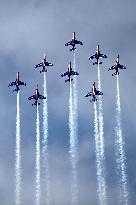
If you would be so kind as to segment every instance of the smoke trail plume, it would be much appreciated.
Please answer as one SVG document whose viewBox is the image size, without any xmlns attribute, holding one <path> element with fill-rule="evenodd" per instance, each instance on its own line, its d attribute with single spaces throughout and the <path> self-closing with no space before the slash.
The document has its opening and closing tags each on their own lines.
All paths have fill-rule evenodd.
<svg viewBox="0 0 136 205">
<path fill-rule="evenodd" d="M 73 91 L 72 90 L 73 94 L 72 93 L 73 100 L 73 120 L 74 128 L 73 126 L 74 130 L 74 161 L 73 178 L 75 179 L 74 182 L 74 189 L 75 194 L 74 194 L 75 196 L 73 201 L 74 205 L 78 204 L 78 187 L 77 170 L 77 163 L 78 159 L 76 158 L 78 158 L 77 153 L 78 135 L 78 102 L 77 98 L 78 100 L 77 91 L 77 77 L 78 76 L 74 75 L 73 80 L 73 89 L 72 87 Z M 73 55 L 73 70 L 75 71 L 77 70 L 76 63 L 76 53 L 74 50 Z"/>
<path fill-rule="evenodd" d="M 105 168 L 105 154 L 104 137 L 104 127 L 103 110 L 102 97 L 100 94 L 99 98 L 98 109 L 98 114 L 99 130 L 99 137 L 100 141 L 99 146 L 100 155 L 101 165 L 101 181 L 102 191 L 101 189 L 102 193 L 102 205 L 106 205 L 107 204 L 107 200 L 106 185 Z M 98 90 L 101 91 L 101 83 L 100 72 L 99 61 L 98 63 Z"/>
<path fill-rule="evenodd" d="M 37 103 L 37 112 L 36 127 L 36 158 L 35 173 L 36 171 L 35 176 L 35 187 L 36 185 L 35 189 L 36 193 L 35 194 L 36 198 L 34 199 L 36 200 L 35 203 L 36 205 L 40 205 L 41 191 L 40 176 L 40 127 L 39 112 L 39 107 Z"/>
<path fill-rule="evenodd" d="M 20 125 L 20 112 L 19 95 L 19 91 L 17 94 L 17 101 L 16 118 L 16 141 L 15 156 L 16 156 L 15 163 L 15 205 L 20 205 L 21 203 L 21 147 L 20 142 L 21 142 Z"/>
<path fill-rule="evenodd" d="M 43 190 L 42 193 L 42 200 L 43 204 L 49 205 L 50 201 L 50 197 L 49 182 L 49 172 L 48 155 L 48 113 L 47 98 L 47 87 L 46 74 L 44 71 L 44 76 L 43 91 L 43 95 L 46 96 L 46 98 L 43 102 L 43 136 L 42 147 L 43 145 L 42 150 L 42 174 L 43 172 L 42 177 L 43 182 L 42 185 Z"/>
<path fill-rule="evenodd" d="M 94 102 L 94 131 L 95 141 L 95 145 L 96 161 L 96 168 L 97 184 L 97 191 L 100 205 L 102 205 L 102 182 L 101 184 L 102 178 L 102 171 L 101 166 L 100 151 L 100 146 L 99 148 L 100 144 L 99 132 L 98 121 L 98 115 L 96 102 Z"/>
<path fill-rule="evenodd" d="M 75 136 L 75 132 L 74 127 L 75 126 L 73 111 L 74 108 L 73 103 L 73 93 L 72 84 L 70 80 L 70 89 L 69 106 L 69 123 L 70 139 L 70 149 L 69 153 L 70 153 L 71 166 L 72 170 L 71 179 L 71 195 L 72 193 L 71 204 L 73 205 L 77 205 L 78 201 L 77 196 L 78 193 L 77 189 L 78 191 L 77 178 L 77 150 L 76 150 L 77 148 Z"/>
<path fill-rule="evenodd" d="M 115 143 L 116 153 L 116 157 L 117 171 L 119 178 L 119 182 L 120 200 L 120 204 L 124 205 L 128 205 L 128 194 L 127 181 L 126 164 L 126 156 L 124 148 L 125 143 L 124 138 L 122 133 L 121 120 L 121 109 L 120 98 L 119 81 L 118 74 L 117 77 L 117 86 L 116 103 L 116 130 L 115 128 L 116 136 Z"/>
<path fill-rule="evenodd" d="M 77 139 L 78 125 L 78 109 L 77 94 L 77 77 L 75 74 L 73 78 L 74 79 L 73 82 L 73 109 L 74 119 L 75 135 L 76 141 Z M 74 50 L 73 59 L 73 69 L 75 72 L 77 68 L 76 67 L 76 54 Z"/>
<path fill-rule="evenodd" d="M 74 129 L 74 133 L 75 149 L 75 159 L 77 165 L 78 156 L 76 155 L 78 155 L 77 153 L 78 137 L 78 102 L 77 87 L 77 77 L 78 76 L 74 75 L 73 86 L 73 96 L 72 94 L 73 100 L 73 113 Z M 74 50 L 73 59 L 73 69 L 75 72 L 77 68 L 76 67 L 76 54 Z M 77 167 L 76 168 L 77 170 Z"/>
</svg>

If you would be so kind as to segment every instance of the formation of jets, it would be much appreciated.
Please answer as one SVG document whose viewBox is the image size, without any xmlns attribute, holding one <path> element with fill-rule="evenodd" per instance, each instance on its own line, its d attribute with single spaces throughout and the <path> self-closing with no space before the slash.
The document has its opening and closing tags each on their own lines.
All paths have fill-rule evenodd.
<svg viewBox="0 0 136 205">
<path fill-rule="evenodd" d="M 114 70 L 115 68 L 115 73 L 112 74 L 112 76 L 116 75 L 120 75 L 119 70 L 120 69 L 126 69 L 126 67 L 120 64 L 119 61 L 119 56 L 118 54 L 117 59 L 115 65 L 113 65 L 110 69 L 109 67 L 108 72 L 110 70 Z"/>
<path fill-rule="evenodd" d="M 44 57 L 41 63 L 38 64 L 34 67 L 37 68 L 42 67 L 42 71 L 41 69 L 40 73 L 44 72 L 48 72 L 46 68 L 46 67 L 51 66 L 53 66 L 53 64 L 48 62 L 46 59 L 46 55 L 44 53 Z"/>
<path fill-rule="evenodd" d="M 16 85 L 15 86 L 17 87 L 12 91 L 15 92 L 16 91 L 17 93 L 20 89 L 19 86 L 21 85 L 25 85 L 26 87 L 26 83 L 20 81 L 19 72 L 17 72 L 16 76 L 16 80 L 12 82 L 8 85 L 8 87 Z"/>
<path fill-rule="evenodd" d="M 93 96 L 91 97 L 93 97 L 91 101 L 90 99 L 90 102 L 95 102 L 99 99 L 96 98 L 96 95 L 103 95 L 103 93 L 102 92 L 97 90 L 95 86 L 95 81 L 93 84 L 92 90 L 91 88 L 92 91 L 86 94 L 85 97 Z"/>
<path fill-rule="evenodd" d="M 93 65 L 97 65 L 102 64 L 102 62 L 98 60 L 102 58 L 107 58 L 107 55 L 101 53 L 100 50 L 99 45 L 97 45 L 96 53 L 89 58 L 89 60 L 91 60 L 96 59 L 96 60 L 93 64 Z M 92 96 L 93 98 L 89 101 L 92 102 L 96 102 L 97 100 L 96 96 L 99 95 L 103 95 L 103 93 L 102 92 L 97 90 L 95 86 L 95 82 L 94 82 L 90 92 L 85 95 L 85 97 L 87 97 Z M 74 80 L 70 77 L 73 75 L 79 75 L 79 73 L 73 70 L 70 61 L 68 68 L 66 72 L 61 75 L 61 77 L 67 76 L 68 78 L 64 81 L 66 82 L 70 82 Z M 30 100 L 35 100 L 35 101 L 32 105 L 32 106 L 34 105 L 36 106 L 41 104 L 37 101 L 40 99 L 44 100 L 46 97 L 41 95 L 39 92 L 38 88 L 38 84 L 37 87 L 35 90 L 35 91 L 34 95 L 31 96 L 27 99 Z M 47 61 L 46 56 L 44 53 L 44 58 L 43 58 L 41 63 L 38 64 L 34 67 L 37 68 L 42 67 L 42 69 L 40 72 L 40 73 L 44 72 L 48 72 L 47 67 L 52 66 L 53 66 L 53 64 Z M 65 44 L 65 46 L 72 46 L 72 48 L 70 48 L 70 51 L 75 51 L 76 49 L 76 47 L 75 47 L 77 44 L 82 45 L 84 44 L 82 42 L 77 40 L 76 37 L 75 33 L 74 31 L 71 41 Z M 12 82 L 7 86 L 16 86 L 16 87 L 13 91 L 13 92 L 15 91 L 18 93 L 20 89 L 19 86 L 21 85 L 25 85 L 26 87 L 26 83 L 21 81 L 20 82 L 19 72 L 17 72 L 16 79 L 16 80 Z M 108 71 L 113 70 L 115 70 L 115 73 L 112 74 L 112 76 L 119 75 L 119 69 L 126 69 L 126 67 L 120 64 L 119 61 L 119 56 L 118 54 L 117 59 L 115 65 L 111 66 L 112 67 L 108 69 Z"/>
<path fill-rule="evenodd" d="M 66 82 L 69 82 L 73 80 L 72 78 L 71 80 L 71 76 L 74 75 L 78 75 L 80 74 L 72 70 L 71 63 L 70 61 L 67 72 L 63 73 L 61 76 L 61 77 L 68 76 L 68 79 L 64 81 Z"/>
<path fill-rule="evenodd" d="M 72 48 L 69 50 L 72 51 L 76 50 L 75 44 L 76 46 L 76 44 L 83 45 L 83 43 L 82 42 L 77 40 L 75 34 L 75 33 L 74 31 L 72 38 L 72 40 L 64 45 L 66 46 L 70 46 L 71 44 Z"/>
<path fill-rule="evenodd" d="M 103 58 L 107 58 L 107 55 L 105 55 L 101 53 L 100 54 L 99 46 L 98 44 L 97 48 L 96 53 L 89 58 L 89 60 L 91 60 L 95 58 L 96 60 L 97 61 L 93 63 L 93 65 L 98 64 L 96 65 L 101 64 L 103 63 L 98 61 L 100 60 L 98 59 Z"/>
<path fill-rule="evenodd" d="M 39 93 L 38 86 L 37 84 L 37 89 L 36 87 L 34 95 L 30 96 L 28 99 L 28 100 L 32 100 L 32 99 L 36 101 L 32 104 L 32 106 L 35 105 L 36 106 L 41 104 L 38 102 L 38 99 L 45 99 L 47 98 L 43 96 Z"/>
</svg>

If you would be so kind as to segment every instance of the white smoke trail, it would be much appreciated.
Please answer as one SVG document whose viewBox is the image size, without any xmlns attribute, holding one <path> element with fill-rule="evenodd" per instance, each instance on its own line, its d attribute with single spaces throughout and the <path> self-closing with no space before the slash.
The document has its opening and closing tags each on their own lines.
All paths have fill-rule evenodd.
<svg viewBox="0 0 136 205">
<path fill-rule="evenodd" d="M 43 171 L 42 180 L 43 180 L 42 187 L 43 188 L 42 195 L 43 200 L 42 198 L 43 205 L 44 204 L 49 205 L 50 203 L 50 196 L 49 183 L 50 185 L 49 180 L 49 172 L 48 155 L 48 113 L 47 98 L 47 85 L 46 74 L 44 71 L 44 76 L 43 91 L 43 95 L 46 96 L 46 98 L 43 102 L 43 136 L 42 147 L 43 145 L 42 150 L 42 159 L 43 157 L 42 163 L 43 167 L 42 165 L 43 170 L 41 171 Z"/>
<path fill-rule="evenodd" d="M 116 123 L 117 123 L 115 131 L 116 133 L 116 138 L 115 142 L 116 150 L 116 156 L 117 170 L 119 177 L 119 182 L 120 200 L 120 204 L 124 205 L 128 205 L 128 192 L 127 181 L 126 164 L 126 156 L 124 148 L 125 143 L 124 138 L 122 133 L 121 120 L 121 111 L 120 98 L 119 81 L 118 74 L 117 77 L 117 86 L 116 103 Z"/>
<path fill-rule="evenodd" d="M 77 77 L 78 76 L 74 75 L 73 80 L 73 93 L 72 98 L 73 96 L 73 115 L 74 131 L 74 159 L 75 157 L 74 164 L 73 175 L 75 179 L 74 187 L 75 191 L 75 198 L 74 203 L 75 205 L 78 204 L 78 186 L 77 169 L 78 153 L 77 153 L 78 137 L 78 104 L 77 87 Z M 76 53 L 74 50 L 73 55 L 73 69 L 76 73 L 77 70 L 76 63 Z"/>
<path fill-rule="evenodd" d="M 78 107 L 77 92 L 77 77 L 78 76 L 74 75 L 73 80 L 73 109 L 74 119 L 74 123 L 75 127 L 74 125 L 75 129 L 75 138 L 77 141 L 78 126 Z M 76 73 L 76 68 L 77 70 L 76 65 L 76 54 L 74 50 L 73 57 L 73 69 Z"/>
<path fill-rule="evenodd" d="M 70 80 L 70 89 L 69 106 L 69 123 L 70 139 L 70 152 L 69 150 L 70 156 L 72 170 L 71 181 L 71 204 L 73 205 L 77 205 L 78 201 L 77 196 L 78 193 L 77 189 L 78 191 L 77 187 L 78 189 L 77 180 L 77 156 L 76 151 L 77 153 L 76 147 L 77 149 L 75 137 L 74 123 L 73 106 L 73 93 L 72 84 Z"/>
<path fill-rule="evenodd" d="M 21 203 L 21 144 L 20 146 L 21 141 L 20 126 L 20 112 L 19 95 L 19 91 L 17 94 L 17 101 L 16 118 L 16 141 L 15 156 L 16 156 L 15 163 L 15 205 L 20 205 Z"/>
<path fill-rule="evenodd" d="M 35 175 L 36 173 L 35 178 L 36 176 L 35 181 L 35 187 L 36 185 L 35 190 L 36 192 L 35 195 L 36 193 L 35 197 L 36 195 L 35 201 L 36 199 L 35 203 L 36 205 L 40 205 L 41 194 L 41 190 L 40 177 L 40 170 L 41 172 L 40 167 L 40 127 L 39 112 L 39 107 L 37 103 L 37 112 L 36 127 L 36 163 L 35 167 L 36 165 L 35 170 L 36 171 Z"/>
<path fill-rule="evenodd" d="M 73 80 L 73 111 L 74 127 L 74 132 L 75 148 L 75 160 L 77 161 L 78 156 L 76 155 L 78 155 L 77 151 L 78 139 L 78 99 L 77 84 L 77 77 L 78 76 L 74 75 Z M 76 54 L 74 50 L 73 57 L 73 69 L 76 73 L 77 68 L 76 67 Z"/>
<path fill-rule="evenodd" d="M 94 129 L 95 145 L 96 161 L 96 168 L 97 184 L 97 191 L 100 205 L 104 204 L 103 203 L 102 198 L 102 182 L 101 184 L 102 178 L 102 171 L 101 166 L 100 151 L 100 146 L 99 148 L 100 144 L 99 131 L 98 123 L 98 119 L 97 106 L 95 101 L 94 104 Z"/>
<path fill-rule="evenodd" d="M 98 114 L 99 130 L 99 136 L 100 140 L 99 149 L 100 153 L 101 167 L 102 174 L 101 178 L 102 194 L 102 205 L 106 205 L 107 204 L 107 200 L 106 185 L 105 168 L 105 154 L 104 137 L 104 127 L 103 110 L 102 97 L 100 94 L 99 98 L 98 107 Z M 101 91 L 101 81 L 100 72 L 99 61 L 98 63 L 98 90 Z"/>
</svg>

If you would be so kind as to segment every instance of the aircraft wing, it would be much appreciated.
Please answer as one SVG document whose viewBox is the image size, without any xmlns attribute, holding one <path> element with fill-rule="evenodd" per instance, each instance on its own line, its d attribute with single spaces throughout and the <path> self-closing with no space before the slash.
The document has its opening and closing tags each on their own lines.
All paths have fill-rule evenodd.
<svg viewBox="0 0 136 205">
<path fill-rule="evenodd" d="M 39 63 L 41 64 L 37 64 L 35 67 L 35 68 L 43 66 L 43 63 Z"/>
<path fill-rule="evenodd" d="M 60 76 L 63 77 L 69 74 L 68 73 L 68 72 L 65 73 Z"/>
<path fill-rule="evenodd" d="M 24 82 L 19 81 L 19 85 L 25 85 L 26 87 L 26 83 Z"/>
<path fill-rule="evenodd" d="M 83 45 L 83 43 L 81 41 L 75 40 L 75 44 L 78 44 Z"/>
<path fill-rule="evenodd" d="M 101 54 L 100 53 L 100 57 L 103 58 L 107 58 L 107 55 Z"/>
<path fill-rule="evenodd" d="M 72 41 L 71 41 L 67 43 L 66 42 L 65 46 L 72 45 Z"/>
<path fill-rule="evenodd" d="M 98 95 L 102 95 L 104 94 L 100 91 L 96 91 L 95 94 Z"/>
<path fill-rule="evenodd" d="M 41 95 L 39 95 L 38 98 L 41 99 L 45 99 L 47 98 Z"/>
<path fill-rule="evenodd" d="M 120 65 L 119 68 L 122 69 L 126 69 L 126 67 L 122 65 Z"/>
<path fill-rule="evenodd" d="M 92 55 L 89 59 L 90 60 L 96 58 L 96 55 Z"/>
<path fill-rule="evenodd" d="M 30 100 L 35 99 L 35 95 L 33 95 L 29 97 L 28 100 Z"/>
<path fill-rule="evenodd" d="M 13 86 L 16 85 L 16 81 L 11 83 L 10 82 L 9 86 Z"/>
<path fill-rule="evenodd" d="M 110 70 L 114 70 L 116 66 L 115 65 L 113 66 L 112 67 L 107 70 L 109 71 Z"/>
<path fill-rule="evenodd" d="M 46 66 L 53 66 L 53 64 L 52 63 L 48 63 L 48 61 Z"/>
<path fill-rule="evenodd" d="M 92 94 L 94 93 L 90 92 L 86 95 L 84 96 L 87 97 L 94 95 Z"/>
<path fill-rule="evenodd" d="M 74 71 L 73 72 L 72 70 L 71 75 L 78 75 L 80 74 Z"/>
</svg>

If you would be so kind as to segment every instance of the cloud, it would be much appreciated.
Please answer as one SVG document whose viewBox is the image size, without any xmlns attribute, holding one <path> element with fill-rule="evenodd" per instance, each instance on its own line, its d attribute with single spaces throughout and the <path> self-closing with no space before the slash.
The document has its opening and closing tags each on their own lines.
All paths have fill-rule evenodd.
<svg viewBox="0 0 136 205">
<path fill-rule="evenodd" d="M 135 22 L 135 1 L 129 1 L 123 0 L 111 2 L 108 1 L 102 2 L 92 0 L 80 1 L 41 1 L 12 1 L 12 3 L 7 0 L 1 3 L 0 12 L 0 46 L 0 83 L 1 81 L 0 92 L 1 97 L 0 104 L 1 108 L 0 115 L 1 124 L 0 125 L 1 134 L 0 143 L 0 156 L 1 160 L 0 165 L 0 196 L 2 205 L 10 205 L 14 204 L 14 167 L 15 127 L 16 95 L 7 86 L 16 76 L 16 71 L 20 72 L 21 80 L 26 81 L 27 87 L 22 88 L 21 93 L 21 115 L 22 155 L 22 167 L 23 185 L 22 196 L 24 204 L 30 204 L 34 202 L 34 175 L 35 133 L 35 111 L 27 99 L 34 91 L 37 83 L 42 94 L 42 86 L 43 76 L 33 67 L 42 60 L 44 51 L 48 58 L 54 65 L 48 74 L 49 130 L 49 157 L 51 184 L 51 205 L 60 204 L 70 204 L 70 167 L 69 162 L 68 109 L 69 87 L 60 76 L 67 68 L 69 62 L 72 61 L 73 56 L 64 45 L 72 36 L 72 32 L 75 31 L 78 39 L 83 41 L 84 46 L 78 47 L 76 57 L 77 69 L 80 74 L 78 78 L 79 134 L 79 164 L 78 171 L 80 203 L 88 205 L 91 201 L 93 205 L 98 204 L 96 189 L 94 142 L 93 121 L 93 111 L 92 104 L 84 96 L 89 90 L 93 82 L 97 80 L 97 70 L 88 59 L 94 52 L 98 43 L 103 53 L 108 55 L 108 59 L 104 61 L 101 70 L 103 95 L 106 153 L 106 161 L 108 189 L 110 204 L 114 204 L 114 196 L 116 192 L 116 186 L 113 180 L 115 177 L 114 154 L 110 152 L 112 149 L 114 153 L 114 136 L 115 106 L 115 79 L 111 76 L 111 72 L 107 72 L 108 68 L 115 63 L 118 52 L 120 55 L 120 63 L 126 65 L 127 70 L 121 73 L 120 78 L 120 83 L 122 110 L 122 117 L 123 133 L 126 141 L 128 180 L 129 180 L 130 200 L 130 204 L 135 204 L 135 183 L 134 179 L 136 170 L 135 165 L 135 115 L 136 111 L 135 106 L 136 102 L 135 91 L 135 49 L 136 45 L 135 40 L 136 33 Z M 41 107 L 41 124 L 42 127 L 42 105 Z"/>
</svg>

